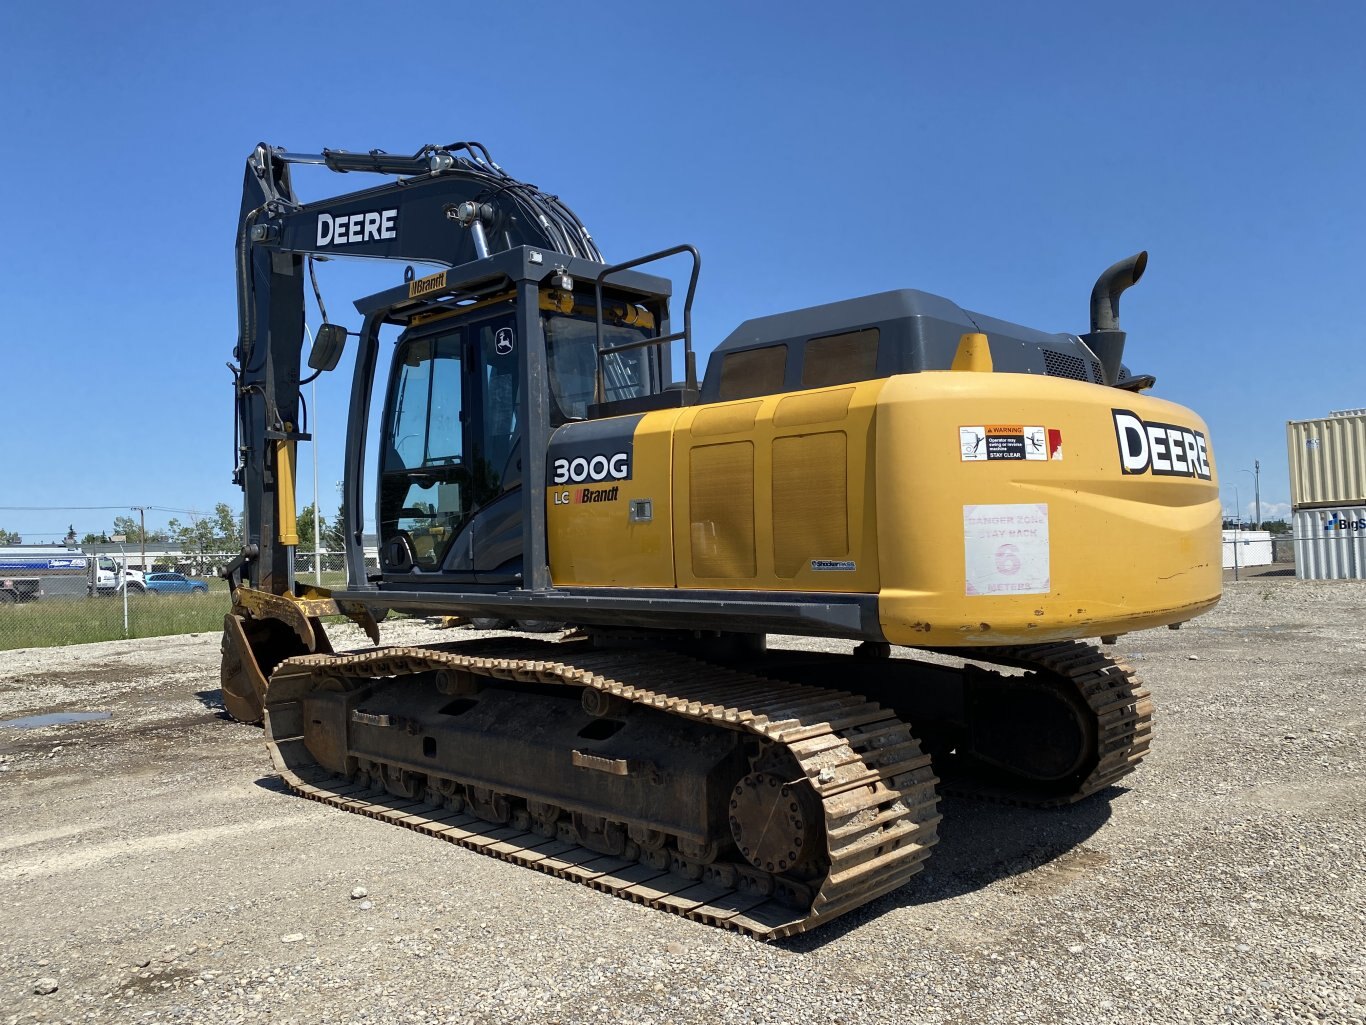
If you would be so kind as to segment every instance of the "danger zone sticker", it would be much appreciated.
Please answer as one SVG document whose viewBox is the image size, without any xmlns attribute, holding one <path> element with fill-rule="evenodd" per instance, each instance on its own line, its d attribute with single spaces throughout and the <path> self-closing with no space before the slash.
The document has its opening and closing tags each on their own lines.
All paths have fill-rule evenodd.
<svg viewBox="0 0 1366 1025">
<path fill-rule="evenodd" d="M 963 461 L 1029 460 L 1042 461 L 1062 459 L 1062 431 L 1041 426 L 988 424 L 960 427 L 960 454 Z"/>
<path fill-rule="evenodd" d="M 1037 504 L 967 505 L 963 507 L 965 569 L 965 593 L 970 596 L 1048 593 L 1051 589 L 1049 525 L 1048 505 Z"/>
</svg>

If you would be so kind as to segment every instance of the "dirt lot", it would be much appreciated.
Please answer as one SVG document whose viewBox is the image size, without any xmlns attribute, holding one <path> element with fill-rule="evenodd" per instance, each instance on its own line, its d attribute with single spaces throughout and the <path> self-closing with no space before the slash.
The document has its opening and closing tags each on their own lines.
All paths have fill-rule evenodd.
<svg viewBox="0 0 1366 1025">
<path fill-rule="evenodd" d="M 0 720 L 58 711 L 110 712 L 109 718 L 31 729 L 0 727 L 0 1022 L 829 1022 L 1061 1022 L 1366 1021 L 1366 751 L 1366 585 L 1267 578 L 1231 582 L 1218 610 L 1184 629 L 1127 635 L 1117 646 L 1142 672 L 1158 700 L 1158 739 L 1145 766 L 1119 786 L 1068 810 L 1036 812 L 945 799 L 940 847 L 911 885 L 816 933 L 767 946 L 282 793 L 257 730 L 224 720 L 217 692 L 218 637 L 205 635 L 0 654 Z"/>
</svg>

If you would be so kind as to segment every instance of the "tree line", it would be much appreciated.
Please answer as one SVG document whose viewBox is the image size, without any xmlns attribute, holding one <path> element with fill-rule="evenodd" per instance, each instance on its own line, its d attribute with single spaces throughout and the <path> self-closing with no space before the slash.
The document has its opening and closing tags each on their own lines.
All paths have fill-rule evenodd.
<svg viewBox="0 0 1366 1025">
<path fill-rule="evenodd" d="M 175 543 L 186 553 L 236 554 L 242 548 L 243 528 L 242 515 L 220 501 L 209 515 L 190 514 L 186 520 L 171 517 L 164 528 L 144 529 L 139 517 L 131 515 L 114 516 L 110 530 L 88 532 L 78 538 L 74 525 L 70 527 L 62 543 L 70 546 L 108 543 L 113 536 L 123 535 L 128 546 L 150 543 Z M 315 538 L 322 543 L 317 547 L 324 551 L 338 552 L 344 549 L 342 512 L 339 508 L 331 518 L 319 517 L 317 508 L 311 504 L 298 513 L 299 552 L 312 552 L 315 548 Z M 24 542 L 20 532 L 0 528 L 0 545 L 20 545 Z M 321 536 L 317 535 L 321 518 Z"/>
</svg>

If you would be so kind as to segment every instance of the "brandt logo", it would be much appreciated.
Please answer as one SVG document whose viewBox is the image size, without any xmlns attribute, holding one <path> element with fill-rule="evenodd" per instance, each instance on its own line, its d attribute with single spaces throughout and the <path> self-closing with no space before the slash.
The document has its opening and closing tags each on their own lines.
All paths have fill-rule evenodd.
<svg viewBox="0 0 1366 1025">
<path fill-rule="evenodd" d="M 590 504 L 604 502 L 616 502 L 619 496 L 619 485 L 615 485 L 609 488 L 584 488 L 574 491 L 573 501 L 577 504 Z"/>
</svg>

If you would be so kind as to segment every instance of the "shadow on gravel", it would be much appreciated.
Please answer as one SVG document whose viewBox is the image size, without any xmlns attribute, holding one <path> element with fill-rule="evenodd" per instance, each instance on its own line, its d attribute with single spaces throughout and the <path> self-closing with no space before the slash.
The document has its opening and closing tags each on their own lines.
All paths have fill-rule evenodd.
<svg viewBox="0 0 1366 1025">
<path fill-rule="evenodd" d="M 1111 801 L 1129 791 L 1124 787 L 1112 786 L 1075 805 L 1050 809 L 1034 809 L 988 804 L 961 798 L 945 797 L 941 802 L 940 840 L 918 879 L 919 883 L 900 892 L 903 904 L 928 904 L 973 892 L 996 881 L 1032 871 L 1072 851 L 1097 832 L 1111 816 Z"/>
<path fill-rule="evenodd" d="M 1297 575 L 1294 566 L 1287 567 L 1274 565 L 1268 566 L 1241 567 L 1236 571 L 1232 568 L 1224 568 L 1223 573 L 1223 580 L 1227 582 L 1238 580 L 1245 581 L 1266 578 L 1293 578 Z"/>
<path fill-rule="evenodd" d="M 775 942 L 776 946 L 797 953 L 813 951 L 896 908 L 926 906 L 980 890 L 995 882 L 1036 870 L 1074 851 L 1099 830 L 1111 815 L 1111 800 L 1127 792 L 1125 787 L 1113 786 L 1077 804 L 1058 809 L 1030 809 L 988 804 L 963 798 L 943 797 L 939 808 L 944 817 L 939 828 L 939 840 L 922 869 L 904 887 L 811 932 Z"/>
<path fill-rule="evenodd" d="M 1070 880 L 1101 869 L 1109 859 L 1082 846 L 1111 817 L 1111 801 L 1129 791 L 1114 785 L 1072 806 L 1049 809 L 1020 808 L 949 796 L 941 798 L 939 840 L 922 869 L 905 886 L 812 932 L 773 942 L 775 946 L 796 953 L 812 952 L 897 908 L 925 907 L 981 890 L 998 881 L 1045 869 L 1031 885 L 1042 887 L 1066 886 Z M 260 776 L 254 783 L 264 791 L 293 795 L 279 775 Z"/>
<path fill-rule="evenodd" d="M 195 692 L 195 697 L 208 709 L 215 713 L 214 717 L 224 721 L 235 722 L 225 709 L 220 688 L 214 689 Z"/>
</svg>

